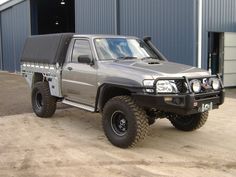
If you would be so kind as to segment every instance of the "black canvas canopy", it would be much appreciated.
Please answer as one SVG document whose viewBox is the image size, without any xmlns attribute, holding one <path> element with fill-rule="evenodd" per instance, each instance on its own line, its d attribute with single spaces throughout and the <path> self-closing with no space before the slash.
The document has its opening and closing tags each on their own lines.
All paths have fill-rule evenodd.
<svg viewBox="0 0 236 177">
<path fill-rule="evenodd" d="M 57 64 L 55 63 L 63 64 L 65 60 L 68 47 L 70 42 L 73 35 L 73 33 L 61 33 L 59 34 L 39 35 L 29 37 L 26 41 L 25 44 L 21 59 L 22 62 L 31 62 L 47 64 Z"/>
</svg>

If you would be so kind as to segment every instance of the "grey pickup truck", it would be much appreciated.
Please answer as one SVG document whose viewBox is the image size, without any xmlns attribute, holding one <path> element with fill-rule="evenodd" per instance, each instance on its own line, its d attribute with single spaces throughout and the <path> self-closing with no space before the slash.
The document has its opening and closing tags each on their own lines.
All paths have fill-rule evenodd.
<svg viewBox="0 0 236 177">
<path fill-rule="evenodd" d="M 146 136 L 150 125 L 154 123 L 156 119 L 167 118 L 172 124 L 176 128 L 183 131 L 193 131 L 203 126 L 208 117 L 208 112 L 212 109 L 218 108 L 224 101 L 224 90 L 220 75 L 210 75 L 207 71 L 190 66 L 169 62 L 159 51 L 153 44 L 150 37 L 145 37 L 143 40 L 136 37 L 126 36 L 104 35 L 80 35 L 64 33 L 60 34 L 42 35 L 29 37 L 26 41 L 21 60 L 21 71 L 32 90 L 31 96 L 32 106 L 33 110 L 38 117 L 47 118 L 53 116 L 56 109 L 57 101 L 92 112 L 102 114 L 102 123 L 105 134 L 109 141 L 114 145 L 123 148 L 131 147 L 135 145 Z"/>
</svg>

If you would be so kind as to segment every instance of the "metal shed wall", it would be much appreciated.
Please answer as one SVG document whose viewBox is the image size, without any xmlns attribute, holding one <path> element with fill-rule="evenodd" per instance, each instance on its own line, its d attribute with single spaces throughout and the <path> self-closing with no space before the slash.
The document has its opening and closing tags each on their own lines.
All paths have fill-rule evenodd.
<svg viewBox="0 0 236 177">
<path fill-rule="evenodd" d="M 2 37 L 3 59 L 3 69 L 9 71 L 15 72 L 20 70 L 20 57 L 24 44 L 25 40 L 30 34 L 30 10 L 29 1 L 24 1 L 24 2 L 17 4 L 14 6 L 3 11 L 2 10 L 1 17 Z"/>
<path fill-rule="evenodd" d="M 2 38 L 1 33 L 2 35 L 1 24 L 1 12 L 0 14 L 0 70 L 2 70 Z"/>
<path fill-rule="evenodd" d="M 236 32 L 236 1 L 234 0 L 203 0 L 203 33 L 202 40 L 203 38 L 202 49 L 202 67 L 206 69 L 207 69 L 208 55 L 208 32 Z"/>
<path fill-rule="evenodd" d="M 78 33 L 87 34 L 91 34 L 95 33 L 100 34 L 115 34 L 116 30 L 116 12 L 116 1 L 114 0 L 75 0 L 75 31 Z"/>
<path fill-rule="evenodd" d="M 120 0 L 120 30 L 121 34 L 130 35 L 135 35 L 141 37 L 146 36 L 144 35 L 152 36 L 154 42 L 166 57 L 172 61 L 178 62 L 191 65 L 196 65 L 196 23 L 196 0 Z"/>
<path fill-rule="evenodd" d="M 196 0 L 121 0 L 80 0 L 76 0 L 75 3 L 76 32 L 83 33 L 115 34 L 117 31 L 125 35 L 135 35 L 141 37 L 148 35 L 153 37 L 153 41 L 168 58 L 172 61 L 193 65 L 196 65 L 196 21 Z"/>
<path fill-rule="evenodd" d="M 13 33 L 13 24 L 12 9 L 8 9 L 4 11 L 2 11 L 1 15 L 1 19 L 2 37 L 2 41 L 3 59 L 3 70 L 11 71 L 14 72 L 15 70 L 15 65 L 14 50 Z"/>
</svg>

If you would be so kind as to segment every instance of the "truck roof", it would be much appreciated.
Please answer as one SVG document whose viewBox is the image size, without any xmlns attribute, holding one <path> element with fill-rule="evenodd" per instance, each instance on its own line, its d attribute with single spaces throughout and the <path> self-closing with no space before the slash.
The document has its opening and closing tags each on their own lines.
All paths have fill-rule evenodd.
<svg viewBox="0 0 236 177">
<path fill-rule="evenodd" d="M 58 34 L 36 35 L 28 37 L 25 43 L 24 49 L 22 53 L 21 61 L 24 62 L 32 62 L 37 63 L 54 64 L 59 63 L 60 65 L 64 63 L 66 56 L 67 50 L 70 42 L 72 38 L 88 38 L 92 39 L 99 38 L 133 38 L 137 39 L 137 37 L 131 36 L 112 35 L 94 34 L 86 34 L 80 35 L 82 34 L 66 33 L 58 33 Z"/>
<path fill-rule="evenodd" d="M 118 35 L 114 35 L 100 34 L 74 34 L 73 37 L 79 37 L 94 38 L 138 38 L 134 36 L 130 36 Z"/>
</svg>

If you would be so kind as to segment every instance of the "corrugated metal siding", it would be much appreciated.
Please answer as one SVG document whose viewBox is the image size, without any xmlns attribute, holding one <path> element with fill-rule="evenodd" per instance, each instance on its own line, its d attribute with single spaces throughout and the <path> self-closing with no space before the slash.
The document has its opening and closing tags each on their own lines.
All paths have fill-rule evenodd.
<svg viewBox="0 0 236 177">
<path fill-rule="evenodd" d="M 115 24 L 116 26 L 115 16 L 116 18 L 115 13 L 116 12 L 115 7 L 115 0 L 75 0 L 75 30 L 77 33 L 84 34 L 91 34 L 95 33 L 100 34 L 115 34 L 116 29 Z"/>
<path fill-rule="evenodd" d="M 29 1 L 25 1 L 12 7 L 4 11 L 2 11 L 1 19 L 2 23 L 2 37 L 3 59 L 3 69 L 8 71 L 12 71 L 12 72 L 21 70 L 20 69 L 20 58 L 21 52 L 23 48 L 25 40 L 30 34 L 30 10 Z"/>
<path fill-rule="evenodd" d="M 202 59 L 203 67 L 207 69 L 208 53 L 208 32 L 236 32 L 236 0 L 203 0 L 203 44 L 202 48 L 203 50 L 202 55 Z"/>
<path fill-rule="evenodd" d="M 9 71 L 14 72 L 15 70 L 15 63 L 14 58 L 15 60 L 14 51 L 13 33 L 12 31 L 14 27 L 13 24 L 12 9 L 8 9 L 4 11 L 3 11 L 1 15 L 2 29 L 2 40 L 3 58 L 3 69 Z"/>
<path fill-rule="evenodd" d="M 120 0 L 120 30 L 121 34 L 130 35 L 135 35 L 141 37 L 146 36 L 144 35 L 152 36 L 154 42 L 167 58 L 174 61 L 191 65 L 196 65 L 196 4 L 195 0 Z"/>
<path fill-rule="evenodd" d="M 19 71 L 20 69 L 20 58 L 24 45 L 26 39 L 30 34 L 30 6 L 28 1 L 26 1 L 24 2 L 19 4 L 15 6 L 14 7 L 12 13 L 13 11 L 13 16 L 14 30 L 13 34 L 14 42 L 14 50 L 16 65 L 16 70 Z"/>
<path fill-rule="evenodd" d="M 1 12 L 0 14 L 0 70 L 2 70 L 2 36 L 1 23 Z"/>
</svg>

